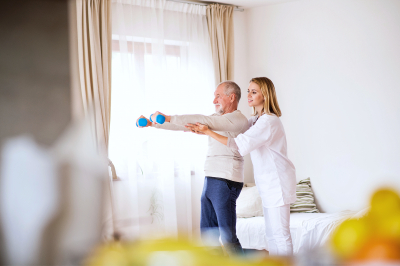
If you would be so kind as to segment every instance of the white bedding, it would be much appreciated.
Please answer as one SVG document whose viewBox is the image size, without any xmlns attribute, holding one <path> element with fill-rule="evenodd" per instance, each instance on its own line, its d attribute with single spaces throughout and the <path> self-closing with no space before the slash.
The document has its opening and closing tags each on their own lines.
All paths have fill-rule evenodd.
<svg viewBox="0 0 400 266">
<path fill-rule="evenodd" d="M 294 253 L 302 252 L 324 244 L 338 224 L 344 220 L 351 217 L 357 213 L 353 211 L 341 211 L 343 212 L 331 213 L 291 213 L 290 218 L 290 228 L 293 244 Z M 265 232 L 264 217 L 254 217 L 250 218 L 237 218 L 237 235 L 243 248 L 248 249 L 268 250 L 267 243 L 265 237 Z"/>
</svg>

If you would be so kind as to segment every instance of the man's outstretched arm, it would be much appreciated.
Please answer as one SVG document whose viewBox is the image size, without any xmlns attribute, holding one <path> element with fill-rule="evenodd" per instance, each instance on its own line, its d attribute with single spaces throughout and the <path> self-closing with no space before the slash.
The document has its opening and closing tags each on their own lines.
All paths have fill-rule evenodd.
<svg viewBox="0 0 400 266">
<path fill-rule="evenodd" d="M 167 121 L 173 124 L 180 126 L 184 126 L 188 124 L 193 124 L 200 123 L 208 126 L 212 130 L 217 131 L 234 132 L 241 133 L 242 131 L 247 129 L 248 123 L 247 119 L 240 113 L 230 113 L 222 116 L 218 115 L 207 116 L 198 114 L 190 115 L 180 115 L 168 116 L 158 112 L 153 115 L 161 114 L 165 116 Z"/>
<path fill-rule="evenodd" d="M 163 123 L 165 124 L 152 123 L 151 127 L 167 130 L 180 131 L 190 132 L 190 130 L 189 129 L 184 127 L 184 126 L 179 125 L 167 122 Z"/>
</svg>

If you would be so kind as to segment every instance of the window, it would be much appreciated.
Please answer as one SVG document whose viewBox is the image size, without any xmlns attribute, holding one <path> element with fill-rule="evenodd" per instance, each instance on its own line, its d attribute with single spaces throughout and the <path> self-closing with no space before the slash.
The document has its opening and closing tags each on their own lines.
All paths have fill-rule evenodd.
<svg viewBox="0 0 400 266">
<path fill-rule="evenodd" d="M 138 129 L 135 124 L 140 114 L 149 117 L 152 112 L 159 111 L 169 115 L 180 114 L 203 114 L 208 115 L 213 113 L 214 72 L 204 7 L 167 1 L 112 1 L 113 19 L 111 121 L 109 148 L 109 156 L 116 168 L 118 176 L 127 181 L 118 186 L 121 190 L 115 192 L 117 204 L 116 216 L 127 230 L 119 228 L 124 234 L 145 235 L 158 232 L 177 234 L 180 229 L 187 235 L 199 226 L 199 202 L 204 176 L 203 170 L 207 147 L 207 137 L 188 133 L 150 128 Z"/>
</svg>

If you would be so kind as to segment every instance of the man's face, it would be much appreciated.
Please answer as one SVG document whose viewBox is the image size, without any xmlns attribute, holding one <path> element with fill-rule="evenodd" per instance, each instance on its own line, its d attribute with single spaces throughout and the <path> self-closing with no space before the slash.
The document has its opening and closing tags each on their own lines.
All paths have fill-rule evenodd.
<svg viewBox="0 0 400 266">
<path fill-rule="evenodd" d="M 226 108 L 230 103 L 230 99 L 224 92 L 224 90 L 225 84 L 220 84 L 216 89 L 214 93 L 214 100 L 213 102 L 215 106 L 215 112 L 221 115 L 225 114 Z"/>
</svg>

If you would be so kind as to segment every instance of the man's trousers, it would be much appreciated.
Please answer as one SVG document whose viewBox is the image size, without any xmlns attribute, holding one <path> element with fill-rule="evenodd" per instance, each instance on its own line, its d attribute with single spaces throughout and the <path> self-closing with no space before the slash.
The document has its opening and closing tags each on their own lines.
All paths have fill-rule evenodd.
<svg viewBox="0 0 400 266">
<path fill-rule="evenodd" d="M 243 255 L 243 250 L 236 234 L 236 201 L 242 189 L 229 185 L 229 183 L 219 179 L 206 177 L 201 198 L 201 224 L 200 222 L 201 232 L 203 237 L 211 232 L 215 232 L 219 233 L 223 244 L 226 250 L 229 255 Z"/>
</svg>

